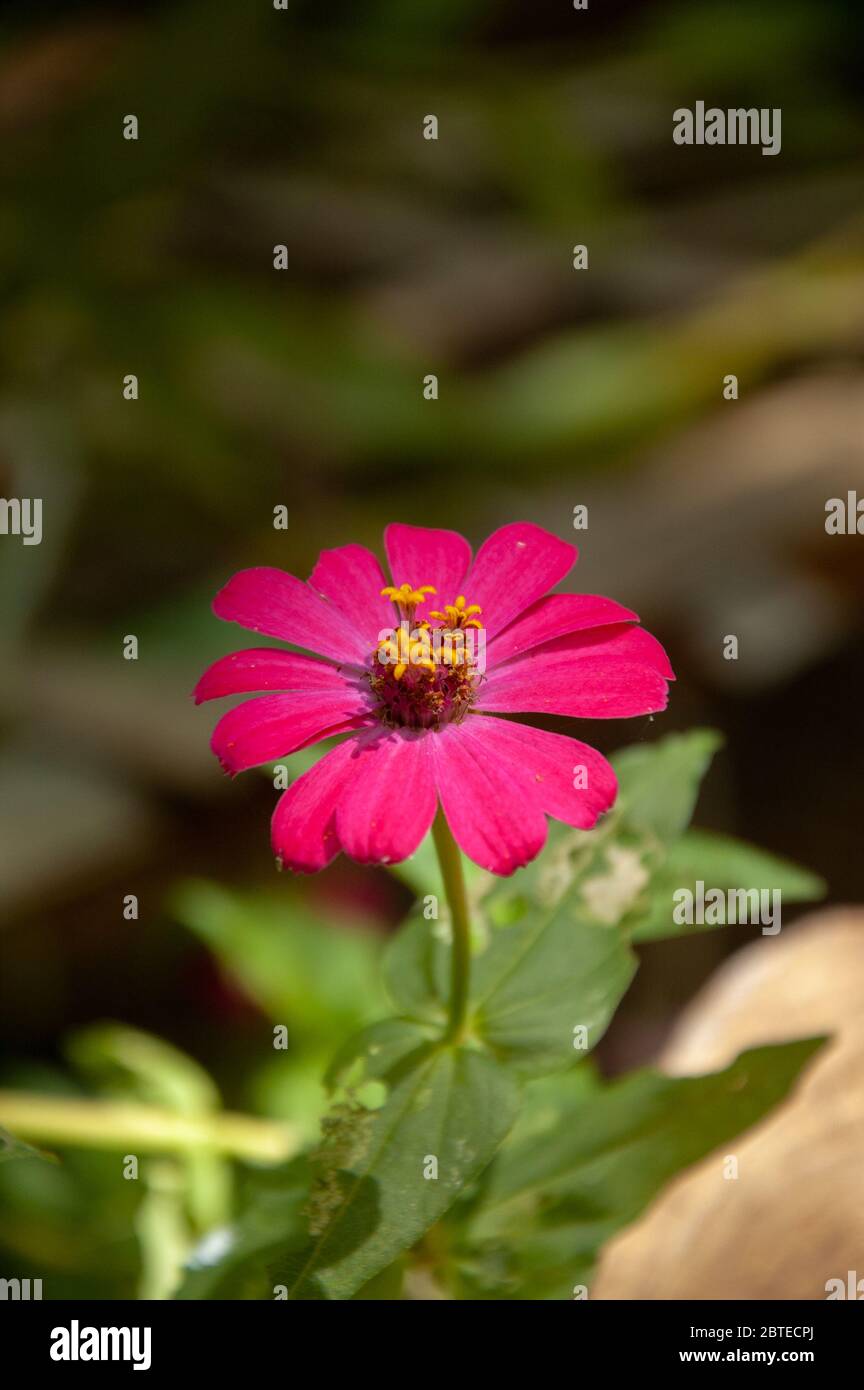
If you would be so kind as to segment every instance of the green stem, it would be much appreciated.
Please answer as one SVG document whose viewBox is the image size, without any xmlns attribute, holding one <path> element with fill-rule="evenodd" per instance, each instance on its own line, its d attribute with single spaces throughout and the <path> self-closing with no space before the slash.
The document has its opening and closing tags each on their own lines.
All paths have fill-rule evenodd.
<svg viewBox="0 0 864 1390">
<path fill-rule="evenodd" d="M 460 1042 L 464 1036 L 468 1006 L 471 956 L 470 937 L 470 923 L 461 855 L 440 806 L 432 828 L 434 841 L 450 911 L 452 940 L 451 951 L 451 989 L 447 1041 Z"/>
<path fill-rule="evenodd" d="M 45 1094 L 4 1090 L 0 1092 L 0 1123 L 13 1133 L 37 1142 L 93 1148 L 172 1153 L 191 1153 L 206 1149 L 229 1156 L 276 1163 L 291 1156 L 298 1150 L 298 1139 L 289 1126 L 241 1114 L 222 1112 L 187 1115 L 135 1102 L 73 1099 Z"/>
</svg>

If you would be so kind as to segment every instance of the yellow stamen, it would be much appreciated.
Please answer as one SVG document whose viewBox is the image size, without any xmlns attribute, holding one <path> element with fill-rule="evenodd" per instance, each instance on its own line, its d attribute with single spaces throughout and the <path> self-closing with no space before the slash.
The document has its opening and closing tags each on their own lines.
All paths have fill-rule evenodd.
<svg viewBox="0 0 864 1390">
<path fill-rule="evenodd" d="M 380 664 L 393 664 L 393 675 L 396 680 L 401 680 L 409 666 L 419 666 L 434 672 L 435 663 L 431 655 L 431 630 L 424 628 L 419 637 L 413 636 L 403 627 L 399 627 L 395 636 L 382 638 L 378 644 L 378 652 L 389 660 Z"/>
<path fill-rule="evenodd" d="M 427 595 L 437 593 L 433 586 L 427 585 L 415 589 L 409 583 L 405 583 L 400 586 L 387 586 L 381 590 L 381 595 L 390 599 L 397 605 L 405 616 L 411 618 L 417 606 L 422 603 Z"/>
<path fill-rule="evenodd" d="M 473 615 L 483 612 L 480 606 L 476 604 L 466 605 L 465 595 L 459 595 L 453 604 L 445 606 L 444 611 L 431 611 L 429 616 L 446 624 L 450 630 L 461 630 L 467 627 L 481 628 L 482 624 Z"/>
<path fill-rule="evenodd" d="M 405 621 L 395 634 L 379 641 L 378 652 L 381 663 L 390 666 L 393 680 L 401 681 L 409 667 L 420 668 L 434 675 L 441 666 L 452 669 L 473 667 L 473 647 L 469 652 L 464 629 L 481 629 L 483 625 L 474 615 L 483 612 L 478 604 L 467 605 L 465 595 L 459 595 L 453 604 L 446 604 L 443 611 L 431 611 L 428 616 L 444 626 L 432 629 L 428 618 L 421 619 L 409 634 Z M 387 586 L 380 592 L 398 606 L 403 617 L 413 625 L 415 608 L 437 590 L 429 584 L 417 587 L 405 583 L 399 586 Z"/>
<path fill-rule="evenodd" d="M 465 630 L 482 628 L 479 604 L 468 605 L 463 594 L 455 602 L 416 620 L 414 610 L 436 591 L 432 585 L 414 586 L 408 583 L 384 587 L 381 592 L 396 605 L 402 621 L 386 635 L 379 638 L 376 651 L 376 669 L 370 673 L 371 688 L 380 701 L 377 712 L 385 725 L 434 730 L 449 722 L 461 720 L 476 696 L 478 664 L 474 633 Z"/>
</svg>

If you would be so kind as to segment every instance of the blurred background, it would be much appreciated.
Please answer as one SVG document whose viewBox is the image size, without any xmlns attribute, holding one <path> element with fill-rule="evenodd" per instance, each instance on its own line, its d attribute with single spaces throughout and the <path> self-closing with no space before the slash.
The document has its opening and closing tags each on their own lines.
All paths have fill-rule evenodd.
<svg viewBox="0 0 864 1390">
<path fill-rule="evenodd" d="M 381 1013 L 375 951 L 412 902 L 407 882 L 340 861 L 313 882 L 277 878 L 267 840 L 273 781 L 254 771 L 229 784 L 207 748 L 215 711 L 194 708 L 188 694 L 206 663 L 252 639 L 211 616 L 211 596 L 238 567 L 271 563 L 307 576 L 320 549 L 358 540 L 377 549 L 387 520 L 453 526 L 475 542 L 506 521 L 532 519 L 580 545 L 580 563 L 567 585 L 630 605 L 667 647 L 679 677 L 666 715 L 578 730 L 604 751 L 700 723 L 726 734 L 695 821 L 751 839 L 820 873 L 835 905 L 861 899 L 864 540 L 825 534 L 825 502 L 864 484 L 864 68 L 855 0 L 599 2 L 578 13 L 565 0 L 289 1 L 287 12 L 238 0 L 0 6 L 0 496 L 43 498 L 43 544 L 0 536 L 0 1091 L 118 1097 L 213 1117 L 223 1105 L 263 1122 L 205 1174 L 166 1160 L 145 1185 L 116 1183 L 118 1154 L 71 1147 L 62 1165 L 2 1165 L 0 1272 L 45 1277 L 52 1296 L 123 1297 L 167 1287 L 160 1252 L 230 1209 L 230 1154 L 316 1134 L 322 1065 L 351 1028 Z M 642 949 L 643 968 L 599 1053 L 608 1074 L 654 1059 L 687 1000 L 754 928 L 734 928 Z M 753 147 L 675 147 L 671 112 L 695 104 L 782 108 L 782 153 L 771 159 Z M 289 1048 L 273 1052 L 273 1022 L 287 1026 Z M 123 139 L 125 115 L 138 116 L 139 140 Z M 739 637 L 739 660 L 723 659 L 725 636 Z M 589 269 L 572 268 L 576 244 L 588 246 Z M 438 116 L 438 141 L 422 138 L 426 115 Z M 573 532 L 574 507 L 588 507 L 588 529 Z M 128 634 L 139 638 L 139 660 L 122 659 Z M 438 400 L 423 398 L 426 374 L 438 376 Z M 288 530 L 273 529 L 275 506 L 288 507 Z M 139 377 L 138 400 L 122 395 L 127 374 Z M 738 400 L 722 395 L 728 373 L 739 377 Z M 277 244 L 288 246 L 288 269 L 273 269 Z M 138 919 L 123 917 L 127 895 L 138 896 Z"/>
</svg>

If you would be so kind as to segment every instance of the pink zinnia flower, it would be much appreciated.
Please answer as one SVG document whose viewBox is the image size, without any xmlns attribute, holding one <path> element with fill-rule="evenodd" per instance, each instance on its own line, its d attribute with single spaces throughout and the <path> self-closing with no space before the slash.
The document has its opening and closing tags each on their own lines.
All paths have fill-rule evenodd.
<svg viewBox="0 0 864 1390">
<path fill-rule="evenodd" d="M 213 607 L 219 617 L 317 655 L 264 647 L 241 651 L 215 662 L 196 686 L 196 702 L 235 694 L 270 691 L 229 711 L 213 731 L 212 748 L 229 774 L 273 761 L 335 735 L 350 734 L 284 792 L 273 815 L 272 841 L 280 863 L 297 872 L 318 872 L 342 850 L 360 863 L 398 863 L 417 851 L 440 805 L 457 844 L 477 865 L 506 876 L 536 857 L 546 838 L 548 816 L 587 830 L 614 803 L 616 776 L 602 754 L 575 739 L 500 717 L 519 713 L 598 718 L 631 717 L 665 709 L 672 669 L 661 645 L 638 625 L 638 615 L 605 597 L 547 593 L 573 568 L 577 549 L 531 523 L 505 525 L 485 541 L 473 561 L 468 541 L 453 531 L 393 524 L 384 532 L 392 585 L 372 552 L 355 543 L 322 553 L 307 583 L 273 567 L 240 571 L 217 595 Z M 475 638 L 485 640 L 485 671 L 472 653 Z"/>
</svg>

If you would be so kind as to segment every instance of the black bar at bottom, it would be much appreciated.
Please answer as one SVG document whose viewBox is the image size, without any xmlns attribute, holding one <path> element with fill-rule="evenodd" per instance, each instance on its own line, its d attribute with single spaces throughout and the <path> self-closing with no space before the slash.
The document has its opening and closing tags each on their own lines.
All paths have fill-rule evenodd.
<svg viewBox="0 0 864 1390">
<path fill-rule="evenodd" d="M 448 1367 L 481 1365 L 487 1375 L 500 1356 L 505 1366 L 515 1351 L 539 1370 L 551 1370 L 550 1354 L 564 1355 L 575 1374 L 595 1357 L 610 1371 L 684 1369 L 709 1365 L 760 1365 L 774 1371 L 791 1365 L 809 1367 L 824 1375 L 856 1358 L 863 1325 L 857 1313 L 834 1302 L 584 1302 L 567 1304 L 488 1304 L 485 1308 L 436 1302 L 423 1315 L 417 1303 L 390 1304 L 386 1315 L 377 1303 L 352 1303 L 342 1307 L 266 1302 L 73 1303 L 8 1301 L 0 1304 L 0 1331 L 5 1365 L 16 1365 L 16 1374 L 47 1371 L 61 1378 L 82 1374 L 92 1379 L 100 1371 L 156 1376 L 187 1370 L 252 1380 L 275 1374 L 309 1376 L 309 1360 L 331 1380 L 335 1361 L 373 1377 L 376 1362 L 389 1365 L 388 1378 L 401 1358 L 403 1376 L 429 1371 L 429 1355 L 451 1331 L 460 1340 L 445 1354 Z"/>
</svg>

